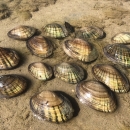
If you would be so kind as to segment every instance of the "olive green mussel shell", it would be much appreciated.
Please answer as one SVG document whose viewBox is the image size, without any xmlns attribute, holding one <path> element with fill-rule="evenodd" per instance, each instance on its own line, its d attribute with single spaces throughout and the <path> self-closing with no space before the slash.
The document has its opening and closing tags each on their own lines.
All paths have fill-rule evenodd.
<svg viewBox="0 0 130 130">
<path fill-rule="evenodd" d="M 103 50 L 105 55 L 108 59 L 109 60 L 117 64 L 119 64 L 126 67 L 130 67 L 130 49 L 129 45 L 119 44 L 110 44 L 106 46 L 105 46 Z"/>
<path fill-rule="evenodd" d="M 54 49 L 52 44 L 50 40 L 42 36 L 35 36 L 31 38 L 27 41 L 27 45 L 26 43 L 28 49 L 30 50 L 32 54 L 36 55 L 36 56 L 45 58 L 49 56 L 53 53 L 53 49 Z"/>
<path fill-rule="evenodd" d="M 80 60 L 84 62 L 90 62 L 96 60 L 98 56 L 98 53 L 96 49 L 93 45 L 89 43 L 85 40 L 78 38 L 76 38 L 72 40 L 66 40 L 63 44 L 63 49 L 67 55 L 71 57 L 72 58 L 74 58 Z"/>
<path fill-rule="evenodd" d="M 12 50 L 13 49 L 4 48 L 0 47 L 0 70 L 7 69 L 11 69 L 15 67 L 19 64 L 20 59 L 16 51 Z"/>
<path fill-rule="evenodd" d="M 49 37 L 56 38 L 63 38 L 67 36 L 68 36 L 68 32 L 65 26 L 58 23 L 54 23 L 56 22 L 48 24 L 43 28 L 43 31 L 44 35 Z"/>
<path fill-rule="evenodd" d="M 16 75 L 3 75 L 1 76 L 0 77 L 0 98 L 9 98 L 14 97 L 18 95 L 24 91 L 27 87 L 27 82 L 22 76 Z"/>
<path fill-rule="evenodd" d="M 73 113 L 74 111 L 70 102 L 67 98 L 60 94 L 58 94 L 52 91 L 43 91 L 33 96 L 32 97 L 30 101 L 30 107 L 32 111 L 33 111 L 35 115 L 45 120 L 56 123 L 62 123 L 67 121 L 73 117 Z"/>
<path fill-rule="evenodd" d="M 64 62 L 60 64 L 59 64 L 54 67 L 54 73 L 55 77 L 56 77 L 66 82 L 71 83 L 77 83 L 81 81 L 82 80 L 83 80 L 85 74 L 84 73 L 83 69 L 79 66 L 73 63 L 68 63 Z"/>
<path fill-rule="evenodd" d="M 18 26 L 9 31 L 7 34 L 9 37 L 17 40 L 26 40 L 33 36 L 35 34 L 36 30 L 35 28 L 29 26 L 21 25 L 19 26 Z"/>
<path fill-rule="evenodd" d="M 113 91 L 119 93 L 124 93 L 129 91 L 130 86 L 128 78 L 118 69 L 111 65 L 105 64 L 96 64 L 98 65 L 94 65 L 92 69 L 92 72 L 95 78 L 99 81 L 105 84 Z"/>
<path fill-rule="evenodd" d="M 119 33 L 113 36 L 111 40 L 113 44 L 114 43 L 125 43 L 123 44 L 127 43 L 125 44 L 130 43 L 130 32 L 122 32 L 120 33 Z"/>
<path fill-rule="evenodd" d="M 92 80 L 88 81 L 83 81 L 79 83 L 76 87 L 76 94 L 80 101 L 85 104 L 89 106 L 94 109 L 104 112 L 111 112 L 115 111 L 115 110 L 117 106 L 116 107 L 116 102 L 114 98 L 113 93 L 102 84 L 100 82 Z"/>
<path fill-rule="evenodd" d="M 95 26 L 92 26 L 88 27 L 83 27 L 76 32 L 76 37 L 80 38 L 93 39 L 98 39 L 103 38 L 105 34 L 103 30 L 100 28 Z"/>
<path fill-rule="evenodd" d="M 28 70 L 32 76 L 33 76 L 37 79 L 45 81 L 51 78 L 53 74 L 52 68 L 48 65 L 44 63 L 40 62 L 33 62 L 35 63 L 31 63 L 28 67 Z"/>
</svg>

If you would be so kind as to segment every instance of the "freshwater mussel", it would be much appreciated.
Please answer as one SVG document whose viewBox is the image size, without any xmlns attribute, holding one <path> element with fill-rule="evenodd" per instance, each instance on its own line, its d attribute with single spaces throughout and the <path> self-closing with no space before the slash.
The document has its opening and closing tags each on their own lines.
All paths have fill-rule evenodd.
<svg viewBox="0 0 130 130">
<path fill-rule="evenodd" d="M 63 49 L 67 55 L 73 58 L 80 60 L 84 62 L 90 62 L 96 60 L 98 56 L 98 53 L 95 47 L 91 44 L 85 40 L 78 38 L 76 38 L 72 40 L 66 40 L 63 44 Z"/>
<path fill-rule="evenodd" d="M 87 27 L 83 27 L 79 30 L 76 32 L 76 37 L 80 38 L 93 39 L 100 39 L 104 37 L 105 33 L 104 32 L 101 28 L 94 26 L 89 26 Z"/>
<path fill-rule="evenodd" d="M 26 40 L 33 36 L 35 34 L 36 30 L 36 29 L 30 26 L 29 26 L 22 25 L 18 26 L 9 31 L 7 34 L 9 37 L 17 40 Z"/>
<path fill-rule="evenodd" d="M 50 40 L 42 36 L 35 36 L 33 37 L 28 40 L 26 46 L 27 44 L 27 47 L 32 53 L 33 54 L 39 57 L 45 58 L 49 56 L 53 53 L 53 49 L 54 49 L 52 44 Z"/>
<path fill-rule="evenodd" d="M 30 100 L 30 107 L 31 109 L 37 117 L 41 117 L 40 118 L 45 120 L 48 121 L 56 123 L 62 123 L 67 121 L 73 117 L 73 115 L 74 111 L 70 102 L 66 97 L 61 94 L 51 91 L 43 91 L 33 96 L 32 97 Z"/>
<path fill-rule="evenodd" d="M 119 44 L 110 44 L 106 46 L 105 46 L 103 50 L 106 57 L 113 62 L 121 65 L 126 67 L 130 67 L 130 50 L 129 45 Z"/>
<path fill-rule="evenodd" d="M 24 91 L 25 89 L 26 91 L 27 86 L 27 82 L 22 76 L 16 75 L 3 75 L 1 76 L 0 77 L 0 98 L 9 98 L 14 97 L 18 95 Z"/>
<path fill-rule="evenodd" d="M 74 30 L 74 28 L 67 22 L 66 21 L 64 25 L 59 22 L 52 22 L 54 23 L 47 24 L 43 29 L 43 31 L 44 35 L 49 37 L 56 38 L 63 38 L 68 36 L 70 32 L 73 32 Z"/>
<path fill-rule="evenodd" d="M 82 80 L 83 80 L 85 73 L 84 75 L 84 70 L 79 66 L 77 64 L 64 62 L 60 64 L 59 64 L 54 67 L 54 73 L 55 77 L 56 77 L 66 82 L 71 83 L 77 83 L 81 81 Z"/>
<path fill-rule="evenodd" d="M 19 64 L 20 59 L 16 51 L 13 50 L 8 48 L 4 48 L 0 47 L 0 70 L 7 69 L 11 69 L 15 67 Z"/>
<path fill-rule="evenodd" d="M 125 44 L 130 43 L 130 32 L 122 32 L 120 33 L 119 33 L 113 36 L 111 40 L 113 44 L 114 43 L 127 43 Z"/>
<path fill-rule="evenodd" d="M 93 66 L 92 71 L 93 74 L 96 79 L 101 82 L 105 84 L 113 91 L 119 93 L 124 93 L 129 91 L 130 86 L 129 81 L 125 74 L 118 69 L 112 65 L 106 64 L 97 64 Z"/>
<path fill-rule="evenodd" d="M 112 92 L 105 86 L 99 82 L 97 81 L 91 80 L 89 81 L 83 81 L 79 83 L 76 87 L 76 95 L 81 102 L 89 106 L 94 109 L 104 112 L 111 112 L 115 111 L 116 107 L 117 107 L 116 105 L 116 101 Z"/>
<path fill-rule="evenodd" d="M 32 75 L 37 79 L 45 81 L 51 78 L 53 74 L 52 68 L 48 65 L 42 62 L 33 62 L 35 63 L 31 63 L 28 67 L 28 70 L 31 74 Z"/>
</svg>

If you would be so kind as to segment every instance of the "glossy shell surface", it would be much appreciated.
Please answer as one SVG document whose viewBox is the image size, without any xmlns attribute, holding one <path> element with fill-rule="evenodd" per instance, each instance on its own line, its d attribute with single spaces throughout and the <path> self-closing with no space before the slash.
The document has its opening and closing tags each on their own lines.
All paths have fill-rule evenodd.
<svg viewBox="0 0 130 130">
<path fill-rule="evenodd" d="M 17 75 L 2 75 L 4 76 L 0 76 L 0 98 L 9 98 L 14 97 L 18 95 L 23 92 L 26 88 L 27 87 L 27 83 L 25 79 L 21 76 Z"/>
<path fill-rule="evenodd" d="M 60 94 L 54 93 L 56 92 L 48 91 L 44 91 L 40 92 L 40 93 L 33 96 L 30 101 L 30 105 L 31 109 L 34 113 L 34 114 L 43 119 L 51 122 L 58 123 L 62 123 L 67 121 L 73 117 L 73 113 L 74 111 L 70 102 L 67 98 Z"/>
<path fill-rule="evenodd" d="M 63 38 L 67 36 L 68 36 L 68 32 L 64 25 L 60 25 L 59 23 L 49 23 L 51 24 L 47 24 L 43 29 L 43 31 L 44 35 L 49 37 L 56 38 Z"/>
<path fill-rule="evenodd" d="M 33 62 L 35 63 L 31 63 L 28 68 L 28 70 L 31 74 L 32 75 L 37 79 L 45 81 L 51 78 L 53 74 L 52 68 L 48 65 L 44 63 L 40 62 Z"/>
<path fill-rule="evenodd" d="M 62 62 L 64 63 L 59 64 L 54 67 L 54 73 L 55 77 L 59 78 L 64 81 L 70 83 L 77 83 L 81 81 L 82 79 L 83 81 L 84 76 L 84 72 L 82 68 L 79 66 L 73 63 L 68 63 Z"/>
<path fill-rule="evenodd" d="M 106 46 L 105 46 L 103 50 L 105 55 L 107 58 L 115 63 L 117 63 L 121 65 L 126 67 L 130 67 L 130 49 L 127 45 L 121 44 L 111 44 Z"/>
<path fill-rule="evenodd" d="M 12 50 L 13 49 L 4 48 L 0 47 L 0 70 L 7 69 L 11 69 L 15 67 L 19 64 L 20 59 L 16 51 Z"/>
<path fill-rule="evenodd" d="M 96 60 L 98 56 L 98 53 L 95 47 L 86 41 L 78 38 L 76 38 L 72 40 L 66 40 L 63 44 L 63 48 L 66 54 L 72 58 L 78 59 L 84 62 L 90 62 Z"/>
<path fill-rule="evenodd" d="M 98 27 L 94 26 L 89 26 L 91 27 L 83 27 L 79 30 L 76 32 L 76 37 L 82 38 L 93 39 L 99 39 L 104 37 L 104 31 Z"/>
<path fill-rule="evenodd" d="M 79 83 L 76 87 L 76 94 L 80 101 L 85 104 L 89 106 L 94 109 L 104 112 L 111 112 L 115 111 L 116 107 L 117 107 L 116 105 L 116 101 L 114 99 L 113 93 L 104 86 L 104 85 L 97 81 L 92 80 L 90 81 L 83 81 Z"/>
<path fill-rule="evenodd" d="M 96 79 L 101 82 L 107 85 L 111 90 L 116 92 L 119 93 L 124 93 L 129 91 L 130 85 L 127 77 L 119 70 L 113 66 L 112 65 L 104 64 L 98 64 L 94 66 L 93 65 L 92 72 L 93 74 Z"/>
<path fill-rule="evenodd" d="M 35 34 L 36 30 L 35 28 L 29 26 L 21 25 L 19 26 L 14 28 L 7 33 L 7 35 L 11 38 L 18 40 L 26 40 L 33 36 Z"/>
<path fill-rule="evenodd" d="M 114 36 L 113 36 L 111 40 L 112 40 L 112 43 L 130 43 L 130 32 L 122 32 L 120 33 L 119 33 Z"/>
<path fill-rule="evenodd" d="M 52 44 L 50 40 L 42 36 L 35 36 L 33 37 L 27 41 L 27 45 L 26 43 L 28 49 L 30 50 L 32 54 L 36 55 L 36 56 L 45 58 L 49 56 L 53 53 L 53 49 L 54 49 Z"/>
</svg>

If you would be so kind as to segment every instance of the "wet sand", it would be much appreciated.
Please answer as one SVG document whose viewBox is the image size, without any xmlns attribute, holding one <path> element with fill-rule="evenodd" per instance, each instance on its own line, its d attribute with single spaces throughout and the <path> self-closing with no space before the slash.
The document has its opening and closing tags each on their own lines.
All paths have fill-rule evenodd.
<svg viewBox="0 0 130 130">
<path fill-rule="evenodd" d="M 88 1 L 84 0 L 80 1 L 76 0 L 59 0 L 55 1 L 51 0 L 3 0 L 0 4 L 5 4 L 0 7 L 0 46 L 14 49 L 20 54 L 21 58 L 21 64 L 16 68 L 12 70 L 1 70 L 0 73 L 1 75 L 8 74 L 18 74 L 23 76 L 28 79 L 28 90 L 24 93 L 16 97 L 9 99 L 0 99 L 0 130 L 45 130 L 43 129 L 52 130 L 67 130 L 65 129 L 74 130 L 130 130 L 130 92 L 123 94 L 116 94 L 118 102 L 118 106 L 117 110 L 113 113 L 104 113 L 94 110 L 83 104 L 79 102 L 75 95 L 75 88 L 76 84 L 69 84 L 62 81 L 60 79 L 54 78 L 46 82 L 42 82 L 35 79 L 28 73 L 28 65 L 33 62 L 41 61 L 47 63 L 52 66 L 65 61 L 70 62 L 74 62 L 78 64 L 84 68 L 87 72 L 87 76 L 85 80 L 94 79 L 91 70 L 92 66 L 98 63 L 110 63 L 103 54 L 102 48 L 106 45 L 111 43 L 111 37 L 120 32 L 129 32 L 130 28 L 130 16 L 129 18 L 130 10 L 129 8 L 130 4 L 129 0 L 94 0 Z M 99 51 L 99 56 L 97 60 L 89 64 L 73 59 L 67 56 L 62 49 L 62 44 L 63 40 L 52 40 L 56 43 L 55 48 L 53 55 L 45 59 L 37 57 L 31 54 L 29 50 L 27 49 L 25 41 L 20 41 L 12 39 L 7 36 L 7 32 L 13 28 L 19 25 L 29 25 L 35 27 L 41 31 L 45 25 L 54 21 L 58 21 L 62 22 L 66 21 L 73 25 L 76 28 L 86 26 L 95 25 L 101 27 L 105 31 L 106 35 L 105 39 L 97 40 L 93 41 L 93 43 Z M 76 116 L 67 122 L 62 124 L 56 124 L 47 122 L 42 120 L 38 120 L 33 114 L 31 110 L 29 105 L 30 97 L 37 93 L 43 90 L 50 90 L 61 91 L 71 96 L 70 100 L 72 101 L 76 111 Z M 130 80 L 129 69 L 121 69 L 126 73 Z"/>
</svg>

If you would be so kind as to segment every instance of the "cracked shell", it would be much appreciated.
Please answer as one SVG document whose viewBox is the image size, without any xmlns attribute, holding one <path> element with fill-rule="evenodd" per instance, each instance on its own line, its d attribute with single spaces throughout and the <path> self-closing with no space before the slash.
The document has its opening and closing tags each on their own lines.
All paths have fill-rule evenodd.
<svg viewBox="0 0 130 130">
<path fill-rule="evenodd" d="M 105 46 L 103 50 L 106 57 L 110 60 L 115 63 L 117 63 L 121 65 L 126 67 L 130 67 L 130 49 L 127 45 L 121 44 L 111 44 L 106 46 Z"/>
<path fill-rule="evenodd" d="M 60 94 L 58 94 L 52 91 L 43 91 L 33 96 L 32 97 L 30 100 L 30 107 L 31 109 L 37 117 L 39 117 L 47 121 L 53 122 L 56 123 L 61 123 L 65 122 L 69 120 L 73 117 L 73 113 L 74 111 L 70 102 L 67 98 Z"/>
<path fill-rule="evenodd" d="M 33 76 L 37 79 L 45 81 L 51 78 L 53 74 L 52 68 L 48 65 L 44 63 L 40 62 L 33 62 L 35 63 L 31 63 L 28 67 L 28 70 L 32 76 Z"/>
<path fill-rule="evenodd" d="M 39 57 L 45 58 L 50 56 L 53 52 L 54 47 L 53 46 L 50 40 L 42 36 L 35 36 L 31 38 L 27 41 L 27 43 L 26 44 L 28 49 L 29 49 L 31 53 Z"/>
<path fill-rule="evenodd" d="M 73 63 L 68 63 L 62 62 L 64 63 L 59 64 L 54 67 L 54 73 L 55 77 L 56 77 L 66 82 L 71 83 L 77 83 L 81 81 L 82 79 L 83 81 L 84 76 L 84 72 L 82 68 L 79 66 Z"/>
<path fill-rule="evenodd" d="M 11 69 L 15 67 L 19 64 L 20 59 L 16 51 L 12 50 L 13 49 L 4 48 L 0 47 L 0 70 L 9 69 Z"/>
<path fill-rule="evenodd" d="M 119 33 L 112 37 L 111 41 L 113 42 L 111 43 L 130 43 L 130 32 L 123 32 Z"/>
<path fill-rule="evenodd" d="M 104 64 L 96 64 L 98 65 L 94 65 L 92 69 L 92 72 L 95 78 L 99 81 L 105 84 L 113 91 L 119 93 L 124 93 L 129 91 L 130 86 L 129 81 L 125 74 L 124 74 L 119 70 L 113 66 L 112 65 Z"/>
<path fill-rule="evenodd" d="M 21 76 L 17 75 L 4 75 L 0 76 L 0 98 L 9 98 L 14 97 L 18 95 L 23 92 L 26 88 L 27 84 L 26 80 Z"/>
<path fill-rule="evenodd" d="M 68 36 L 68 32 L 65 26 L 63 25 L 58 24 L 60 23 L 54 23 L 56 22 L 48 24 L 43 28 L 43 31 L 44 35 L 49 37 L 56 38 L 63 38 L 67 36 Z"/>
<path fill-rule="evenodd" d="M 95 47 L 91 44 L 84 40 L 77 38 L 76 38 L 72 40 L 66 40 L 63 44 L 63 49 L 67 55 L 71 57 L 72 58 L 74 58 L 80 60 L 84 62 L 90 62 L 96 60 L 98 56 L 98 53 Z"/>
<path fill-rule="evenodd" d="M 115 111 L 115 110 L 117 106 L 116 107 L 116 102 L 114 98 L 113 93 L 102 84 L 100 82 L 92 80 L 88 81 L 83 81 L 79 83 L 76 87 L 76 94 L 79 100 L 83 103 L 96 110 L 98 110 L 104 112 L 111 112 Z"/>
<path fill-rule="evenodd" d="M 29 26 L 21 25 L 19 26 L 14 28 L 7 33 L 7 35 L 11 38 L 18 40 L 26 40 L 33 36 L 35 34 L 36 30 L 35 28 Z"/>
<path fill-rule="evenodd" d="M 104 31 L 98 27 L 94 26 L 89 26 L 91 27 L 83 27 L 78 31 L 76 33 L 76 37 L 82 38 L 93 39 L 100 39 L 104 37 Z"/>
</svg>

